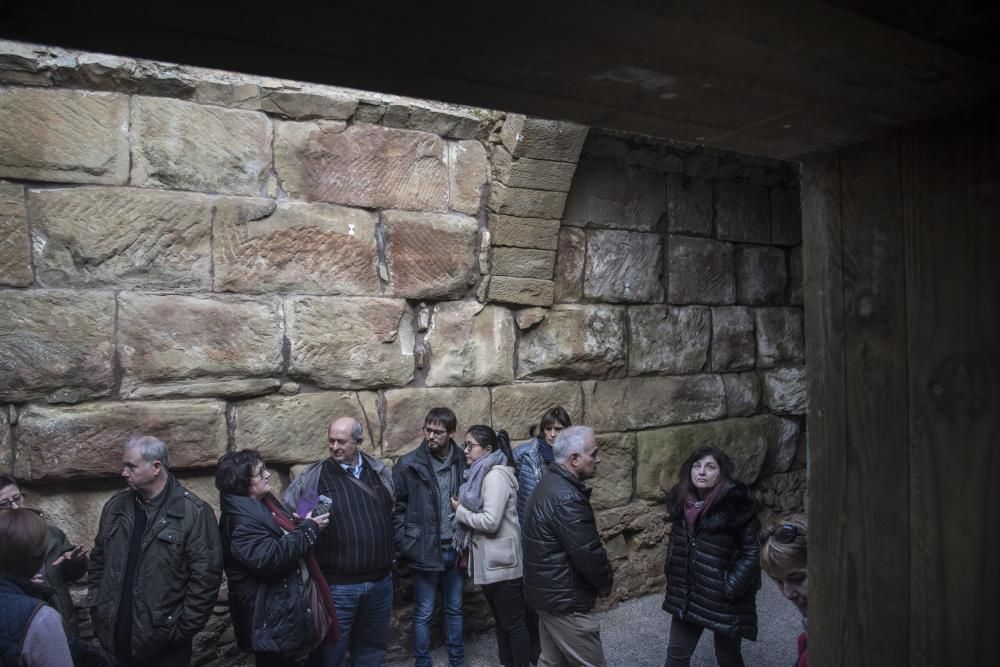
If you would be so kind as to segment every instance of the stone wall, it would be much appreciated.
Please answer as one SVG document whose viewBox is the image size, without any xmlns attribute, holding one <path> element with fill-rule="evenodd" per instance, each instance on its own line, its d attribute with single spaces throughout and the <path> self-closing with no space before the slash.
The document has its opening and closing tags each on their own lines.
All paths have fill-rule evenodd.
<svg viewBox="0 0 1000 667">
<path fill-rule="evenodd" d="M 325 430 L 331 416 L 353 415 L 366 425 L 365 450 L 392 462 L 419 442 L 423 413 L 435 404 L 452 406 L 462 427 L 483 422 L 525 439 L 545 408 L 558 404 L 598 431 L 604 459 L 592 498 L 616 571 L 616 588 L 605 604 L 662 589 L 663 498 L 683 457 L 706 440 L 728 449 L 769 510 L 801 507 L 805 472 L 801 261 L 797 174 L 789 164 L 598 131 L 560 122 L 339 89 L 9 43 L 0 43 L 0 349 L 0 467 L 23 479 L 31 501 L 78 542 L 92 541 L 101 504 L 116 489 L 120 443 L 132 432 L 154 433 L 168 442 L 178 477 L 215 505 L 211 464 L 226 450 L 257 447 L 285 484 L 302 464 L 326 456 Z M 240 663 L 222 605 L 199 641 L 200 662 Z M 406 590 L 395 617 L 397 652 L 404 650 L 409 613 Z M 489 625 L 483 605 L 471 604 L 470 632 Z"/>
</svg>

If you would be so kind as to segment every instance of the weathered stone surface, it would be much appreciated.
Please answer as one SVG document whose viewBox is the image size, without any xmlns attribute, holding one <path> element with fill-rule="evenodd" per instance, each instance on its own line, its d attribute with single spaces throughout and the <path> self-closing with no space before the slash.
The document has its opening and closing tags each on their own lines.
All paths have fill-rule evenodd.
<svg viewBox="0 0 1000 667">
<path fill-rule="evenodd" d="M 547 280 L 552 280 L 556 255 L 554 251 L 520 248 L 497 247 L 493 252 L 493 264 L 492 271 L 494 275 L 533 278 Z"/>
<path fill-rule="evenodd" d="M 689 155 L 685 161 L 684 173 L 690 176 L 708 179 L 716 177 L 719 160 L 716 155 L 696 149 L 693 153 Z"/>
<path fill-rule="evenodd" d="M 321 92 L 311 92 L 307 90 L 278 90 L 266 89 L 261 90 L 260 106 L 263 111 L 283 117 L 302 120 L 321 118 L 335 120 L 347 120 L 352 116 L 358 105 L 358 100 L 355 96 L 327 91 Z"/>
<path fill-rule="evenodd" d="M 18 424 L 18 454 L 15 469 L 16 477 L 28 480 L 75 479 L 117 475 L 121 469 L 121 448 L 130 436 L 139 434 L 156 436 L 168 445 L 171 469 L 206 467 L 213 466 L 227 446 L 225 404 L 217 401 L 158 401 L 154 402 L 94 403 L 59 408 L 30 404 L 23 409 Z"/>
<path fill-rule="evenodd" d="M 380 120 L 385 126 L 423 131 L 453 139 L 471 139 L 477 136 L 485 124 L 493 122 L 492 114 L 483 110 L 447 104 L 438 104 L 422 101 L 418 104 L 411 100 L 401 99 L 388 104 Z"/>
<path fill-rule="evenodd" d="M 586 381 L 582 383 L 585 406 L 585 423 L 602 432 L 639 429 L 695 421 L 700 421 L 721 418 L 725 413 L 725 395 L 723 382 L 717 374 L 668 377 L 639 377 L 602 381 Z"/>
<path fill-rule="evenodd" d="M 762 467 L 761 477 L 788 472 L 796 458 L 800 441 L 800 425 L 796 420 L 772 415 L 765 415 L 760 417 L 768 444 L 767 456 Z"/>
<path fill-rule="evenodd" d="M 666 179 L 668 231 L 672 233 L 689 234 L 699 236 L 710 236 L 712 231 L 713 217 L 712 188 L 709 181 L 693 178 L 683 175 L 669 174 Z"/>
<path fill-rule="evenodd" d="M 564 192 L 569 192 L 576 167 L 575 163 L 525 158 L 514 158 L 503 146 L 497 146 L 493 158 L 493 171 L 495 179 L 509 187 Z"/>
<path fill-rule="evenodd" d="M 490 280 L 488 286 L 488 300 L 494 302 L 538 306 L 551 306 L 554 298 L 554 283 L 548 280 L 502 276 L 493 276 Z"/>
<path fill-rule="evenodd" d="M 772 411 L 778 414 L 787 414 L 802 415 L 806 414 L 808 405 L 806 369 L 802 367 L 787 367 L 769 370 L 762 372 L 764 404 Z"/>
<path fill-rule="evenodd" d="M 340 417 L 353 417 L 364 426 L 364 442 L 361 448 L 368 454 L 380 456 L 379 443 L 380 431 L 375 394 L 370 392 L 315 392 L 288 396 L 270 396 L 237 404 L 233 412 L 235 425 L 234 436 L 234 449 L 257 449 L 267 463 L 295 464 L 311 462 L 329 457 L 327 434 L 330 422 Z"/>
<path fill-rule="evenodd" d="M 613 230 L 595 230 L 588 233 L 586 264 L 584 279 L 584 296 L 592 299 L 613 302 L 658 302 L 663 300 L 663 289 L 660 279 L 662 261 L 661 238 L 659 234 L 630 232 Z"/>
<path fill-rule="evenodd" d="M 50 402 L 73 402 L 109 395 L 113 381 L 112 370 L 115 303 L 111 293 L 32 290 L 28 291 L 0 290 L 0 341 L 0 400 L 18 402 L 34 399 L 44 399 Z"/>
<path fill-rule="evenodd" d="M 485 306 L 475 301 L 444 302 L 437 306 L 425 341 L 430 350 L 430 368 L 426 380 L 426 386 L 456 386 L 505 384 L 513 381 L 513 355 L 515 340 L 513 317 L 508 309 L 495 306 Z"/>
<path fill-rule="evenodd" d="M 653 230 L 666 210 L 666 199 L 663 174 L 656 171 L 632 167 L 609 161 L 588 159 L 580 162 L 574 177 L 563 218 L 564 224 L 644 231 Z"/>
<path fill-rule="evenodd" d="M 0 181 L 0 285 L 18 287 L 31 285 L 33 279 L 29 249 L 28 231 L 24 200 L 24 191 L 21 185 Z"/>
<path fill-rule="evenodd" d="M 282 315 L 280 302 L 276 300 L 254 300 L 247 298 L 136 294 L 125 293 L 119 296 L 118 328 L 120 365 L 122 370 L 121 395 L 124 399 L 148 396 L 177 395 L 177 391 L 188 379 L 197 382 L 197 386 L 183 391 L 183 395 L 223 395 L 228 390 L 242 395 L 256 388 L 231 381 L 263 378 L 268 381 L 256 389 L 276 389 L 282 366 Z"/>
<path fill-rule="evenodd" d="M 538 218 L 522 218 L 499 215 L 491 213 L 488 218 L 488 223 L 492 238 L 493 245 L 554 250 L 558 247 L 560 231 L 560 224 L 558 220 L 546 220 Z"/>
<path fill-rule="evenodd" d="M 449 173 L 450 185 L 451 208 L 460 212 L 474 215 L 479 211 L 483 188 L 489 180 L 489 163 L 485 148 L 479 141 L 458 141 L 448 145 L 450 169 Z"/>
<path fill-rule="evenodd" d="M 296 297 L 287 300 L 285 305 L 287 334 L 290 345 L 289 376 L 296 380 L 314 383 L 325 388 L 354 389 L 405 385 L 412 379 L 414 370 L 414 332 L 411 312 L 404 300 L 374 298 Z"/>
<path fill-rule="evenodd" d="M 629 363 L 629 375 L 640 375 L 649 373 L 670 374 L 701 373 L 707 366 L 711 332 L 710 308 L 705 307 L 674 307 L 656 305 L 652 306 L 633 306 L 628 309 L 628 316 L 630 336 Z"/>
<path fill-rule="evenodd" d="M 36 273 L 39 284 L 48 287 L 174 288 L 211 289 L 212 198 L 205 195 L 125 188 L 83 187 L 51 190 L 29 190 Z"/>
<path fill-rule="evenodd" d="M 759 377 L 752 372 L 744 373 L 729 373 L 722 375 L 725 387 L 726 397 L 726 414 L 730 417 L 737 417 L 753 415 L 759 409 L 761 398 L 761 389 Z"/>
<path fill-rule="evenodd" d="M 195 89 L 191 100 L 203 104 L 212 104 L 232 108 L 251 110 L 257 111 L 261 109 L 260 88 L 256 83 L 231 83 L 205 80 L 201 80 L 195 83 Z"/>
<path fill-rule="evenodd" d="M 383 228 L 385 235 L 385 251 L 389 274 L 389 291 L 392 295 L 413 298 L 454 298 L 463 296 L 477 280 L 476 259 L 478 224 L 475 219 L 464 215 L 386 211 L 383 215 Z"/>
<path fill-rule="evenodd" d="M 116 94 L 24 88 L 0 89 L 0 125 L 4 130 L 0 135 L 0 176 L 31 180 L 81 183 L 124 184 L 128 181 L 129 151 L 127 139 L 128 117 L 128 97 Z"/>
<path fill-rule="evenodd" d="M 788 304 L 803 306 L 803 276 L 802 253 L 802 246 L 800 245 L 789 250 L 788 293 Z"/>
<path fill-rule="evenodd" d="M 531 428 L 537 429 L 542 415 L 551 408 L 561 406 L 567 411 L 574 423 L 581 423 L 583 415 L 583 403 L 580 385 L 575 382 L 546 382 L 544 383 L 521 383 L 494 387 L 492 391 L 492 407 L 493 425 L 496 430 L 506 429 L 514 442 L 530 437 Z"/>
<path fill-rule="evenodd" d="M 685 459 L 700 446 L 709 444 L 717 446 L 730 456 L 735 465 L 735 478 L 743 483 L 750 484 L 757 480 L 768 452 L 768 446 L 762 422 L 757 419 L 732 419 L 723 421 L 673 427 L 639 432 L 637 438 L 636 491 L 639 497 L 648 500 L 661 500 L 678 481 L 678 474 Z"/>
<path fill-rule="evenodd" d="M 363 124 L 346 125 L 340 121 L 278 122 L 276 123 L 274 153 L 275 168 L 285 190 L 293 197 L 371 208 L 396 208 L 414 210 L 446 210 L 448 202 L 448 178 L 446 163 L 445 143 L 438 137 L 430 134 Z"/>
<path fill-rule="evenodd" d="M 800 192 L 798 188 L 776 188 L 770 190 L 772 244 L 793 246 L 802 243 L 802 230 Z"/>
<path fill-rule="evenodd" d="M 466 429 L 475 424 L 491 424 L 490 401 L 489 390 L 484 387 L 464 388 L 408 388 L 385 391 L 385 419 L 386 427 L 383 437 L 383 456 L 396 458 L 415 448 L 423 441 L 424 416 L 433 407 L 447 407 L 453 410 L 457 418 L 456 442 L 460 440 Z"/>
<path fill-rule="evenodd" d="M 753 311 L 748 308 L 735 306 L 712 308 L 712 371 L 739 370 L 753 368 L 756 358 L 756 349 Z"/>
<path fill-rule="evenodd" d="M 104 504 L 114 493 L 125 486 L 123 481 L 106 479 L 99 483 L 100 489 L 69 489 L 64 485 L 41 485 L 21 484 L 29 494 L 31 507 L 44 512 L 47 522 L 63 530 L 72 544 L 82 544 L 90 548 L 93 544 L 98 531 L 100 514 Z M 114 453 L 113 463 L 121 464 L 120 449 Z"/>
<path fill-rule="evenodd" d="M 758 368 L 768 368 L 779 365 L 800 364 L 804 361 L 803 316 L 801 308 L 759 308 L 754 311 L 756 324 L 757 362 Z"/>
<path fill-rule="evenodd" d="M 771 242 L 770 209 L 767 189 L 744 183 L 715 183 L 715 217 L 717 238 L 724 240 L 766 244 Z"/>
<path fill-rule="evenodd" d="M 517 378 L 522 379 L 584 379 L 600 377 L 616 377 L 622 375 L 625 369 L 625 309 L 621 307 L 597 305 L 560 305 L 552 308 L 544 321 L 534 328 L 522 333 L 518 348 Z"/>
<path fill-rule="evenodd" d="M 548 309 L 540 307 L 530 307 L 521 309 L 515 312 L 514 316 L 518 329 L 523 330 L 528 329 L 545 319 L 548 313 Z"/>
<path fill-rule="evenodd" d="M 630 433 L 598 434 L 595 439 L 599 448 L 599 454 L 602 460 L 598 466 L 596 476 L 588 483 L 592 489 L 591 502 L 592 508 L 596 511 L 627 505 L 632 497 L 633 467 L 635 463 L 635 434 Z"/>
<path fill-rule="evenodd" d="M 0 472 L 8 472 L 12 461 L 12 455 L 10 425 L 8 413 L 8 406 L 4 405 L 0 405 Z"/>
<path fill-rule="evenodd" d="M 737 293 L 737 303 L 752 305 L 773 305 L 783 302 L 787 282 L 785 252 L 780 248 L 769 246 L 747 245 L 737 245 L 735 262 Z"/>
<path fill-rule="evenodd" d="M 214 258 L 215 290 L 245 293 L 266 292 L 290 292 L 306 294 L 348 295 L 377 295 L 380 289 L 377 273 L 376 216 L 371 212 L 332 205 L 227 197 L 219 200 L 215 219 Z"/>
<path fill-rule="evenodd" d="M 566 193 L 518 188 L 512 188 L 495 181 L 491 185 L 489 203 L 489 209 L 495 213 L 505 215 L 526 218 L 559 219 L 562 215 L 566 200 Z"/>
<path fill-rule="evenodd" d="M 198 104 L 165 98 L 133 97 L 132 102 L 131 125 L 132 151 L 132 183 L 141 186 L 247 195 L 257 195 L 271 166 L 272 125 L 269 119 L 261 113 Z"/>
<path fill-rule="evenodd" d="M 501 132 L 501 140 L 504 147 L 516 158 L 523 157 L 576 163 L 578 159 L 588 132 L 588 127 L 566 122 L 527 117 L 517 114 L 508 114 Z"/>
<path fill-rule="evenodd" d="M 733 267 L 733 248 L 731 244 L 708 239 L 673 235 L 669 235 L 667 243 L 668 303 L 677 304 L 693 303 L 711 305 L 732 304 L 735 300 L 735 283 Z"/>
<path fill-rule="evenodd" d="M 558 231 L 558 249 L 554 274 L 555 292 L 555 301 L 560 302 L 578 302 L 583 296 L 583 279 L 586 262 L 586 233 L 580 229 L 566 227 Z"/>
</svg>

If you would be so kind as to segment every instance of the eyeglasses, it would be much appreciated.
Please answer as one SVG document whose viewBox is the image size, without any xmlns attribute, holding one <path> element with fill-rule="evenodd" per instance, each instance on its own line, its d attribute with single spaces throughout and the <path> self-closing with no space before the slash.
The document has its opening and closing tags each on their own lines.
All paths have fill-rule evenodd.
<svg viewBox="0 0 1000 667">
<path fill-rule="evenodd" d="M 470 450 L 475 447 L 481 447 L 483 446 L 479 443 L 473 442 L 465 442 L 464 441 L 462 450 L 466 451 Z"/>
<path fill-rule="evenodd" d="M 759 535 L 759 543 L 762 547 L 772 536 L 776 542 L 782 544 L 791 544 L 801 535 L 804 539 L 806 536 L 806 531 L 793 524 L 781 524 L 771 529 L 761 531 Z"/>
<path fill-rule="evenodd" d="M 12 509 L 14 505 L 21 506 L 26 498 L 26 494 L 20 492 L 9 498 L 1 501 L 0 502 L 0 509 Z"/>
<path fill-rule="evenodd" d="M 430 436 L 440 436 L 445 435 L 448 431 L 441 429 L 437 429 L 425 426 L 423 429 L 426 434 Z"/>
<path fill-rule="evenodd" d="M 256 474 L 255 472 L 253 476 L 261 479 L 265 479 L 268 473 L 266 466 L 262 465 L 260 469 Z"/>
</svg>

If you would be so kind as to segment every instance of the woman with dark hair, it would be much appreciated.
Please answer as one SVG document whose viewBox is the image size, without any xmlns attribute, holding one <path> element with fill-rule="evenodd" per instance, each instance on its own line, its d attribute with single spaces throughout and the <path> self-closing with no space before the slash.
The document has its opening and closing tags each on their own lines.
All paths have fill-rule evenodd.
<svg viewBox="0 0 1000 667">
<path fill-rule="evenodd" d="M 324 637 L 316 637 L 308 624 L 304 624 L 301 606 L 307 594 L 305 583 L 308 574 L 317 579 L 328 619 L 336 618 L 329 589 L 311 551 L 318 534 L 329 522 L 329 513 L 302 519 L 298 524 L 272 493 L 269 472 L 256 450 L 243 450 L 225 454 L 219 459 L 215 483 L 220 492 L 220 530 L 224 553 L 224 564 L 229 586 L 229 604 L 238 646 L 245 651 L 253 651 L 257 667 L 284 665 L 309 652 Z M 335 641 L 337 633 L 335 621 L 325 641 Z M 303 572 L 303 561 L 308 572 Z"/>
<path fill-rule="evenodd" d="M 33 509 L 15 508 L 0 512 L 0 665 L 17 665 L 25 667 L 74 667 L 61 615 L 41 600 L 39 588 L 30 581 L 42 566 L 45 557 L 48 533 L 46 523 Z"/>
<path fill-rule="evenodd" d="M 571 418 L 565 409 L 560 406 L 555 406 L 546 411 L 541 418 L 536 437 L 517 445 L 514 454 L 514 465 L 516 469 L 518 482 L 517 505 L 518 516 L 522 520 L 528 498 L 553 460 L 553 452 L 552 448 L 559 433 L 572 425 Z"/>
<path fill-rule="evenodd" d="M 35 583 L 44 585 L 50 592 L 48 602 L 61 614 L 67 636 L 72 639 L 78 636 L 77 614 L 70 595 L 68 584 L 80 579 L 86 574 L 89 561 L 88 552 L 85 546 L 71 544 L 62 530 L 46 522 L 47 530 L 46 551 L 41 572 L 35 577 Z M 23 508 L 27 496 L 20 488 L 16 479 L 6 474 L 0 474 L 0 510 Z"/>
<path fill-rule="evenodd" d="M 734 479 L 734 464 L 724 452 L 713 446 L 702 446 L 692 453 L 681 466 L 678 481 L 668 494 L 667 509 L 671 525 L 664 571 L 667 579 L 666 592 L 663 609 L 673 615 L 665 667 L 687 665 L 703 631 L 707 629 L 713 633 L 716 659 L 721 666 L 743 666 L 740 643 L 743 638 L 755 640 L 757 635 L 756 592 L 760 586 L 757 505 L 746 486 Z"/>
<path fill-rule="evenodd" d="M 522 589 L 521 532 L 516 509 L 518 485 L 513 468 L 509 437 L 505 431 L 494 432 L 489 426 L 476 425 L 469 428 L 464 438 L 465 473 L 458 497 L 452 498 L 452 506 L 455 512 L 454 548 L 460 553 L 470 550 L 470 566 L 473 582 L 481 587 L 494 617 L 500 662 L 506 667 L 527 667 L 531 659 L 529 635 L 525 623 L 525 606 Z"/>
<path fill-rule="evenodd" d="M 808 586 L 807 558 L 808 544 L 807 538 L 808 528 L 807 517 L 800 513 L 784 513 L 773 515 L 759 535 L 761 566 L 776 584 L 783 595 L 797 607 L 802 615 L 803 631 L 798 638 L 798 658 L 795 667 L 807 667 L 807 636 L 806 632 L 807 616 Z"/>
</svg>

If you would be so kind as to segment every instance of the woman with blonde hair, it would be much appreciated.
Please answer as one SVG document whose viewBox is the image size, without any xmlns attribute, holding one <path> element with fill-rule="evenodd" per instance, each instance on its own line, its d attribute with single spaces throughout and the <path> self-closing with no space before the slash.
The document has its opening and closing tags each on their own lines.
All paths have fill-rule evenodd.
<svg viewBox="0 0 1000 667">
<path fill-rule="evenodd" d="M 808 589 L 807 554 L 808 550 L 808 526 L 807 517 L 800 513 L 786 513 L 773 516 L 761 532 L 759 541 L 761 546 L 760 559 L 763 570 L 774 580 L 782 594 L 798 608 L 802 615 L 803 630 L 798 639 L 798 650 L 799 656 L 795 667 L 807 667 L 807 636 L 806 632 Z"/>
</svg>

